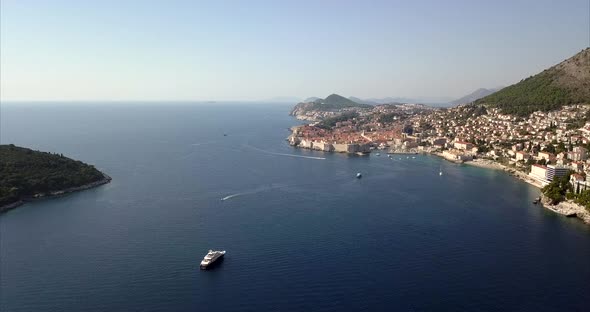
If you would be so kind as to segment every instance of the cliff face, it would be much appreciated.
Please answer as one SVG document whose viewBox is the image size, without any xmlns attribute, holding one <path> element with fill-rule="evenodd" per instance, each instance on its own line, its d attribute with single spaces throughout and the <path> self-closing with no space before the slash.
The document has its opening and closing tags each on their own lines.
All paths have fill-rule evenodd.
<svg viewBox="0 0 590 312">
<path fill-rule="evenodd" d="M 293 108 L 289 114 L 289 115 L 294 116 L 303 115 L 308 111 L 314 110 L 316 106 L 317 105 L 313 102 L 309 102 L 305 103 L 299 103 L 293 107 Z"/>
<path fill-rule="evenodd" d="M 582 206 L 575 203 L 569 200 L 567 201 L 563 201 L 555 205 L 552 204 L 550 199 L 546 196 L 542 194 L 541 197 L 541 203 L 543 207 L 553 211 L 553 212 L 564 215 L 568 217 L 576 217 L 582 220 L 585 224 L 590 224 L 590 212 Z"/>
</svg>

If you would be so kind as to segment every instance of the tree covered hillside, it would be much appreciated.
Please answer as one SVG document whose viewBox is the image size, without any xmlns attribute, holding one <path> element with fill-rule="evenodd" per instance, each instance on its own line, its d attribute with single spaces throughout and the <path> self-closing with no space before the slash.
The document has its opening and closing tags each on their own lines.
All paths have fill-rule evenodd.
<svg viewBox="0 0 590 312">
<path fill-rule="evenodd" d="M 317 99 L 312 102 L 298 103 L 292 110 L 290 114 L 294 116 L 297 112 L 306 111 L 330 111 L 353 107 L 362 108 L 372 108 L 372 105 L 365 104 L 361 104 L 339 95 L 335 94 L 332 94 L 324 99 Z"/>
<path fill-rule="evenodd" d="M 525 116 L 537 110 L 546 111 L 558 109 L 564 105 L 575 104 L 590 104 L 590 47 L 557 65 L 545 70 L 538 74 L 525 79 L 517 83 L 476 101 L 474 103 L 500 108 L 504 113 Z"/>
<path fill-rule="evenodd" d="M 29 149 L 16 146 L 12 145 L 0 145 L 0 207 L 30 196 L 41 193 L 49 193 L 83 185 L 102 180 L 105 178 L 103 174 L 92 166 L 63 156 L 58 154 L 36 151 Z"/>
</svg>

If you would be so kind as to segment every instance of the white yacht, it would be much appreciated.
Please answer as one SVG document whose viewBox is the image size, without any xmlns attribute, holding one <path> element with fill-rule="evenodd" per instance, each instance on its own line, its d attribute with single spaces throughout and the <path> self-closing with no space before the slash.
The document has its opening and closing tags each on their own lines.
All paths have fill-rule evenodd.
<svg viewBox="0 0 590 312">
<path fill-rule="evenodd" d="M 227 251 L 219 251 L 209 250 L 207 254 L 203 259 L 200 264 L 200 268 L 203 269 L 207 269 L 207 267 L 211 265 L 220 258 L 224 256 L 226 252 Z"/>
</svg>

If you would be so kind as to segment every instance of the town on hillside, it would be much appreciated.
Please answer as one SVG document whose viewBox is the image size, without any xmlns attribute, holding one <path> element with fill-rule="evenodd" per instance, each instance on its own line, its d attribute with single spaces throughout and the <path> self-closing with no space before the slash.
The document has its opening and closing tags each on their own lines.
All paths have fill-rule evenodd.
<svg viewBox="0 0 590 312">
<path fill-rule="evenodd" d="M 433 153 L 452 161 L 463 162 L 475 159 L 487 159 L 526 173 L 542 186 L 549 184 L 556 177 L 565 176 L 569 169 L 575 173 L 570 176 L 577 191 L 590 189 L 590 162 L 587 157 L 590 146 L 590 105 L 576 105 L 564 106 L 559 110 L 548 112 L 536 111 L 526 118 L 501 113 L 499 109 L 473 105 L 466 105 L 445 109 L 436 109 L 414 104 L 396 104 L 394 105 L 379 105 L 372 108 L 348 108 L 343 112 L 332 112 L 331 116 L 349 116 L 344 120 L 336 120 L 338 117 L 326 117 L 326 112 L 308 112 L 297 117 L 314 121 L 309 124 L 293 128 L 288 142 L 294 146 L 328 152 L 340 152 L 365 154 L 373 150 L 383 150 L 388 153 Z"/>
<path fill-rule="evenodd" d="M 469 103 L 450 108 L 434 108 L 419 104 L 406 104 L 396 103 L 373 105 L 359 104 L 348 98 L 333 94 L 324 99 L 315 98 L 311 101 L 297 104 L 290 113 L 297 118 L 312 123 L 292 128 L 289 143 L 294 146 L 328 152 L 341 152 L 365 155 L 374 150 L 383 150 L 389 153 L 432 153 L 456 162 L 476 161 L 480 165 L 485 164 L 507 169 L 520 178 L 539 187 L 551 185 L 552 201 L 557 203 L 571 193 L 583 195 L 585 205 L 590 206 L 590 183 L 590 161 L 587 156 L 590 146 L 590 47 L 558 64 L 508 87 L 482 94 L 483 98 L 475 99 Z M 569 187 L 559 184 L 565 177 L 569 177 Z"/>
</svg>

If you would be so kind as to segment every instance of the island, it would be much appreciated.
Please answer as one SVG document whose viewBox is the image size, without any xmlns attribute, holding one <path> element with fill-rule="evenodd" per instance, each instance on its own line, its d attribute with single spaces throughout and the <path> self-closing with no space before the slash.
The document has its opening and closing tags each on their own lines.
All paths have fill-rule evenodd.
<svg viewBox="0 0 590 312">
<path fill-rule="evenodd" d="M 110 182 L 111 178 L 98 170 L 93 166 L 71 159 L 59 154 L 37 151 L 9 144 L 10 145 L 0 145 L 0 213 L 8 211 L 29 201 L 58 196 L 99 186 Z"/>
<path fill-rule="evenodd" d="M 404 153 L 426 153 L 442 157 L 452 162 L 494 169 L 500 169 L 540 189 L 540 197 L 534 201 L 555 212 L 568 216 L 576 216 L 590 225 L 590 48 L 586 48 L 572 57 L 533 76 L 526 78 L 515 84 L 498 90 L 479 90 L 456 101 L 463 102 L 469 98 L 469 103 L 444 108 L 432 107 L 418 103 L 376 103 L 353 97 L 348 98 L 333 94 L 324 99 L 314 97 L 296 105 L 289 114 L 307 123 L 292 128 L 288 141 L 291 146 L 327 152 L 337 152 L 369 156 L 372 151 L 389 154 Z"/>
</svg>

